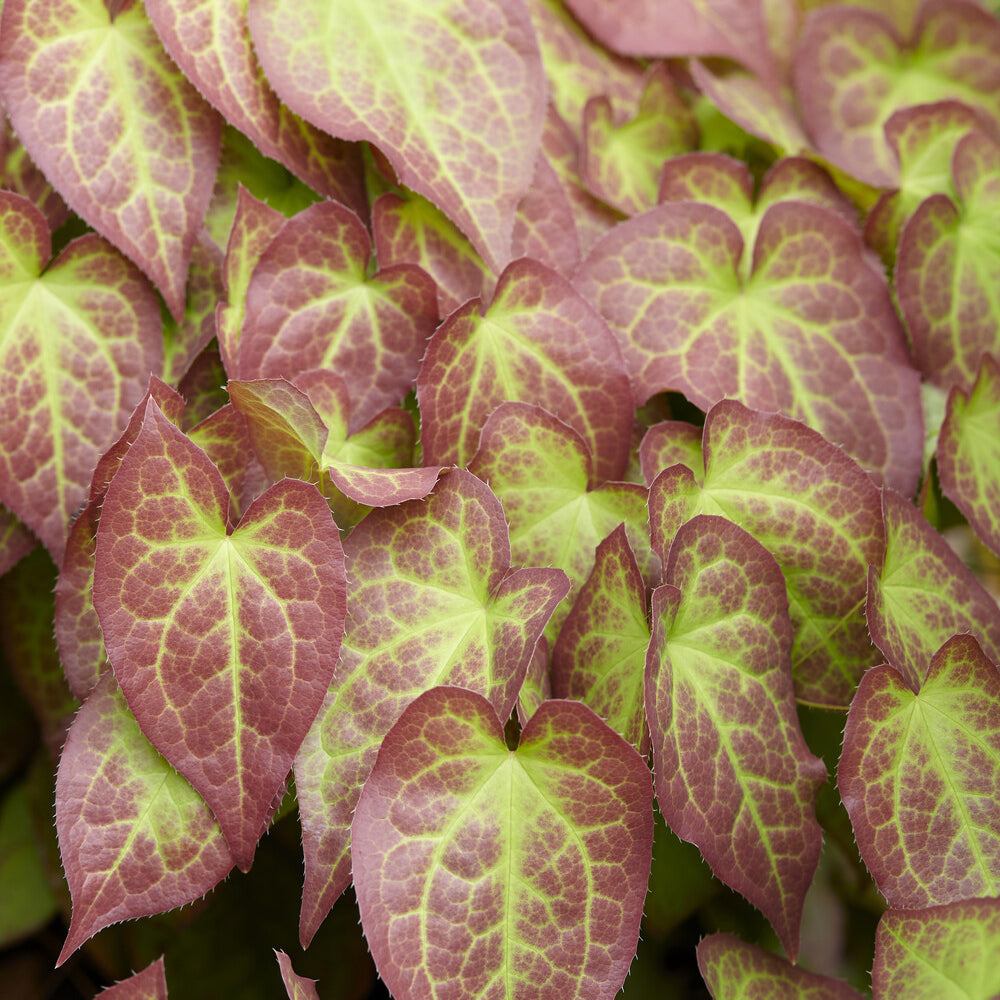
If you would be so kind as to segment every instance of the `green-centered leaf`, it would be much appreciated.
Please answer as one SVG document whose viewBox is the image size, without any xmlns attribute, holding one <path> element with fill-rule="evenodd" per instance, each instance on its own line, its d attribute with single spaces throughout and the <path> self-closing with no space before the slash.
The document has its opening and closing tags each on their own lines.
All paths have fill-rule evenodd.
<svg viewBox="0 0 1000 1000">
<path fill-rule="evenodd" d="M 643 683 L 646 652 L 650 638 L 650 628 L 647 620 L 645 584 L 627 538 L 624 525 L 620 525 L 596 548 L 594 566 L 561 630 L 552 655 L 551 680 L 553 697 L 578 700 L 587 704 L 617 732 L 642 752 L 649 751 L 643 697 Z"/>
<path fill-rule="evenodd" d="M 223 114 L 227 121 L 247 135 L 264 155 L 280 162 L 315 190 L 358 211 L 364 211 L 366 205 L 359 148 L 335 139 L 301 120 L 281 104 L 263 77 L 253 50 L 246 21 L 248 0 L 146 0 L 145 7 L 168 53 L 204 96 Z"/>
<path fill-rule="evenodd" d="M 96 996 L 94 1000 L 168 1000 L 164 961 L 162 957 L 141 971 L 114 985 L 103 990 Z"/>
<path fill-rule="evenodd" d="M 372 511 L 346 539 L 349 612 L 340 663 L 324 704 L 294 763 L 306 869 L 300 936 L 307 943 L 350 880 L 349 827 L 361 787 L 370 773 L 381 742 L 409 702 L 437 684 L 457 684 L 487 697 L 500 717 L 509 718 L 535 646 L 556 604 L 567 594 L 568 582 L 560 570 L 544 568 L 511 569 L 511 554 L 503 508 L 487 487 L 464 469 L 443 474 L 430 498 Z"/>
<path fill-rule="evenodd" d="M 313 485 L 285 479 L 252 502 L 235 528 L 228 522 L 229 495 L 219 470 L 149 401 L 140 432 L 107 490 L 97 534 L 93 598 L 112 668 L 146 736 L 208 802 L 219 821 L 236 862 L 246 871 L 302 739 L 313 721 L 332 678 L 345 612 L 343 556 L 337 529 L 327 505 Z"/>
<path fill-rule="evenodd" d="M 873 668 L 862 680 L 848 715 L 837 785 L 850 816 L 861 855 L 891 907 L 920 908 L 1000 894 L 1000 820 L 995 804 L 1000 796 L 1000 725 L 996 707 L 1000 698 L 1000 671 L 971 635 L 956 635 L 941 646 L 918 690 L 910 689 L 900 672 L 888 665 Z"/>
<path fill-rule="evenodd" d="M 637 484 L 614 482 L 596 486 L 592 462 L 584 441 L 571 427 L 539 407 L 521 403 L 504 403 L 492 413 L 483 428 L 479 450 L 469 467 L 472 472 L 488 483 L 501 501 L 509 524 L 512 559 L 519 564 L 555 566 L 565 571 L 571 583 L 570 597 L 574 600 L 593 568 L 596 546 L 624 521 L 632 547 L 646 580 L 652 580 L 657 570 L 648 543 L 647 490 Z M 556 611 L 545 634 L 553 644 L 570 606 L 563 606 Z"/>
<path fill-rule="evenodd" d="M 872 976 L 874 1000 L 890 1000 L 902 996 L 925 996 L 943 1000 L 994 1000 L 1000 993 L 1000 965 L 996 960 L 1000 935 L 1000 899 L 964 901 L 920 910 L 887 910 L 878 923 Z"/>
<path fill-rule="evenodd" d="M 289 1000 L 320 1000 L 315 985 L 316 981 L 296 974 L 292 966 L 290 957 L 284 952 L 275 949 L 275 953 L 283 981 Z"/>
<path fill-rule="evenodd" d="M 922 5 L 911 35 L 904 39 L 884 14 L 841 3 L 812 12 L 806 23 L 795 56 L 796 92 L 808 130 L 821 153 L 833 163 L 869 184 L 896 187 L 900 171 L 883 132 L 883 124 L 900 108 L 952 99 L 962 101 L 1000 122 L 1000 22 L 971 0 L 928 0 Z"/>
<path fill-rule="evenodd" d="M 466 465 L 475 453 L 486 418 L 504 401 L 530 402 L 550 411 L 575 429 L 585 441 L 593 459 L 593 472 L 597 482 L 621 478 L 627 461 L 633 412 L 631 391 L 617 345 L 605 322 L 564 277 L 532 260 L 524 259 L 512 263 L 504 272 L 488 308 L 475 299 L 451 315 L 432 336 L 417 379 L 417 394 L 421 415 L 421 438 L 425 461 Z"/>
<path fill-rule="evenodd" d="M 111 672 L 106 672 L 75 718 L 61 758 L 56 785 L 56 822 L 61 856 L 73 901 L 72 918 L 59 964 L 101 928 L 122 920 L 163 912 L 197 899 L 223 879 L 234 864 L 218 825 L 204 801 L 143 736 Z"/>
<path fill-rule="evenodd" d="M 140 3 L 125 3 L 113 18 L 102 0 L 51 0 L 41 5 L 28 0 L 5 0 L 0 48 L 0 91 L 14 125 L 27 150 L 69 205 L 140 267 L 160 289 L 175 319 L 184 313 L 184 291 L 191 250 L 212 193 L 220 141 L 220 120 L 167 56 Z"/>
<path fill-rule="evenodd" d="M 919 690 L 936 652 L 954 634 L 967 633 L 975 637 L 991 661 L 1000 663 L 1000 609 L 992 596 L 984 589 L 939 533 L 935 531 L 914 506 L 890 491 L 884 491 L 882 500 L 886 537 L 886 555 L 880 571 L 875 565 L 870 570 L 866 615 L 872 640 L 915 692 Z"/>
<path fill-rule="evenodd" d="M 386 154 L 401 183 L 430 199 L 458 225 L 497 274 L 509 262 L 514 209 L 532 181 L 545 111 L 543 70 L 531 21 L 522 4 L 467 0 L 398 0 L 376 12 L 355 0 L 249 0 L 249 23 L 257 54 L 275 91 L 293 110 L 328 133 L 347 139 L 370 141 Z"/>
<path fill-rule="evenodd" d="M 681 526 L 670 549 L 664 572 L 665 584 L 653 593 L 652 636 L 646 665 L 645 704 L 652 743 L 657 800 L 668 824 L 680 838 L 696 844 L 718 878 L 742 894 L 766 915 L 791 959 L 797 955 L 803 901 L 819 860 L 822 834 L 814 813 L 815 793 L 826 777 L 824 764 L 807 749 L 796 716 L 790 660 L 792 633 L 782 571 L 764 547 L 730 520 L 701 514 Z"/>
<path fill-rule="evenodd" d="M 896 293 L 913 342 L 915 360 L 927 380 L 946 391 L 953 383 L 966 390 L 974 381 L 984 354 L 1000 348 L 1000 142 L 977 130 L 962 137 L 954 147 L 951 163 L 955 194 L 933 194 L 918 207 L 901 232 L 895 271 Z"/>
<path fill-rule="evenodd" d="M 649 427 L 641 441 L 639 455 L 643 477 L 647 484 L 651 484 L 661 472 L 677 464 L 685 465 L 698 479 L 700 486 L 704 464 L 702 449 L 702 429 L 681 421 L 662 421 Z"/>
<path fill-rule="evenodd" d="M 631 116 L 616 110 L 609 98 L 602 95 L 588 100 L 583 117 L 583 153 L 581 169 L 585 182 L 593 193 L 624 214 L 633 216 L 656 205 L 660 174 L 666 159 L 697 147 L 698 129 L 692 114 L 679 95 L 665 64 L 658 64 L 648 75 L 646 85 Z"/>
<path fill-rule="evenodd" d="M 701 940 L 697 947 L 698 966 L 714 1000 L 773 1000 L 780 997 L 784 1000 L 861 1000 L 861 995 L 846 983 L 791 964 L 784 958 L 747 943 L 729 933 L 715 933 Z"/>
<path fill-rule="evenodd" d="M 968 394 L 955 387 L 949 396 L 947 415 L 939 437 L 937 461 L 943 491 L 964 514 L 979 536 L 995 552 L 1000 554 L 1000 367 L 992 356 L 986 355 L 983 360 L 977 381 Z"/>
<path fill-rule="evenodd" d="M 365 933 L 381 976 L 395 996 L 424 1000 L 443 995 L 504 1000 L 539 996 L 610 1000 L 621 987 L 635 952 L 653 837 L 652 793 L 646 763 L 583 704 L 551 701 L 542 705 L 525 727 L 516 752 L 505 746 L 502 723 L 491 703 L 471 691 L 438 687 L 412 703 L 388 735 L 359 801 L 352 827 L 355 883 Z"/>
<path fill-rule="evenodd" d="M 881 560 L 884 544 L 880 495 L 868 476 L 849 456 L 807 426 L 779 415 L 754 412 L 735 401 L 725 400 L 715 405 L 707 416 L 703 434 L 704 478 L 699 490 L 691 477 L 674 468 L 664 471 L 650 488 L 650 518 L 653 543 L 663 560 L 682 522 L 700 513 L 721 515 L 741 526 L 773 555 L 785 576 L 793 635 L 791 658 L 797 699 L 808 703 L 846 708 L 863 671 L 881 660 L 868 635 L 865 613 L 869 565 Z"/>
<path fill-rule="evenodd" d="M 42 540 L 57 563 L 61 563 L 72 516 L 84 500 L 96 460 L 115 438 L 143 394 L 150 374 L 161 371 L 162 361 L 159 309 L 154 292 L 139 272 L 105 241 L 93 234 L 76 239 L 49 265 L 50 237 L 41 213 L 22 197 L 0 191 L 0 499 Z"/>
<path fill-rule="evenodd" d="M 246 314 L 239 343 L 238 377 L 291 379 L 311 369 L 326 368 L 346 379 L 350 389 L 354 428 L 362 426 L 387 406 L 399 404 L 412 387 L 427 341 L 437 322 L 437 302 L 432 280 L 413 264 L 393 265 L 367 278 L 371 242 L 362 223 L 350 210 L 332 201 L 316 203 L 284 224 L 262 255 L 253 272 L 246 292 Z"/>
<path fill-rule="evenodd" d="M 601 312 L 619 341 L 637 402 L 666 389 L 680 391 L 704 411 L 723 398 L 734 398 L 757 410 L 784 412 L 821 432 L 882 479 L 911 494 L 919 478 L 923 441 L 919 410 L 919 383 L 883 276 L 874 267 L 857 228 L 826 206 L 782 199 L 766 208 L 757 226 L 752 252 L 744 265 L 744 239 L 735 220 L 711 205 L 692 201 L 668 202 L 619 225 L 599 241 L 579 269 L 573 283 Z"/>
</svg>

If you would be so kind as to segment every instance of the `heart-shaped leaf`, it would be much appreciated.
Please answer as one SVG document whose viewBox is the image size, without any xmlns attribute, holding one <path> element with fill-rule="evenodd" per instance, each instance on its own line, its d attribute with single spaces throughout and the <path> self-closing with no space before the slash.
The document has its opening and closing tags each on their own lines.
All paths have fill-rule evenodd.
<svg viewBox="0 0 1000 1000">
<path fill-rule="evenodd" d="M 641 757 L 582 704 L 546 701 L 525 726 L 516 752 L 506 748 L 502 723 L 490 701 L 468 690 L 438 687 L 413 702 L 387 736 L 358 803 L 352 826 L 355 886 L 366 936 L 382 978 L 395 996 L 429 1000 L 445 990 L 460 997 L 507 1000 L 530 995 L 611 1000 L 622 985 L 635 952 L 653 837 L 652 795 L 647 767 Z"/>
<path fill-rule="evenodd" d="M 396 4 L 390 17 L 374 17 L 365 8 L 347 0 L 250 0 L 249 23 L 256 51 L 271 85 L 292 110 L 328 133 L 347 139 L 371 141 L 386 154 L 401 182 L 436 203 L 470 239 L 496 274 L 508 263 L 515 206 L 531 183 L 545 111 L 543 70 L 530 19 L 522 4 L 486 0 L 409 0 Z"/>
<path fill-rule="evenodd" d="M 987 354 L 983 359 L 978 379 L 969 394 L 955 387 L 949 396 L 947 414 L 938 439 L 937 462 L 943 491 L 959 508 L 984 542 L 1000 555 L 1000 365 Z"/>
<path fill-rule="evenodd" d="M 0 90 L 14 126 L 29 153 L 71 207 L 150 276 L 178 321 L 183 316 L 186 278 L 192 247 L 211 197 L 219 151 L 220 120 L 166 54 L 140 3 L 127 3 L 112 17 L 103 0 L 51 0 L 41 7 L 32 0 L 7 0 L 3 8 L 3 30 L 0 39 Z"/>
<path fill-rule="evenodd" d="M 353 810 L 383 739 L 410 701 L 436 684 L 457 684 L 486 696 L 501 717 L 509 717 L 536 644 L 552 612 L 569 588 L 564 574 L 555 569 L 531 568 L 512 571 L 507 529 L 501 504 L 485 485 L 463 469 L 444 474 L 430 497 L 371 512 L 346 539 L 350 612 L 336 677 L 325 703 L 294 762 L 306 868 L 300 935 L 308 943 L 338 896 L 350 882 L 349 829 Z"/>
<path fill-rule="evenodd" d="M 995 807 L 1000 794 L 1000 725 L 995 708 L 1000 700 L 1000 669 L 986 657 L 972 635 L 958 635 L 948 640 L 934 657 L 919 690 L 909 688 L 900 672 L 887 665 L 874 668 L 863 677 L 848 715 L 837 785 L 853 826 L 861 855 L 891 907 L 920 908 L 980 897 L 1000 895 L 1000 818 Z"/>
<path fill-rule="evenodd" d="M 745 896 L 768 917 L 790 958 L 796 958 L 803 901 L 818 863 L 822 836 L 814 811 L 815 793 L 826 777 L 824 764 L 806 746 L 796 717 L 790 658 L 792 635 L 783 576 L 772 556 L 744 530 L 720 517 L 700 515 L 681 526 L 670 549 L 664 572 L 665 584 L 653 593 L 652 634 L 646 665 L 645 704 L 652 743 L 657 800 L 669 826 L 682 839 L 696 844 L 718 878 Z"/>
<path fill-rule="evenodd" d="M 50 236 L 39 210 L 19 196 L 0 191 L 0 498 L 39 536 L 57 563 L 61 562 L 72 517 L 86 497 L 93 469 L 101 453 L 111 444 L 144 393 L 150 375 L 162 370 L 161 325 L 156 295 L 138 270 L 101 238 L 91 233 L 74 241 L 49 265 Z"/>
<path fill-rule="evenodd" d="M 345 613 L 343 557 L 337 527 L 315 486 L 285 479 L 252 502 L 235 529 L 228 522 L 229 495 L 218 469 L 149 401 L 140 432 L 109 488 L 98 526 L 93 598 L 113 670 L 145 735 L 208 802 L 219 821 L 236 862 L 246 871 L 302 739 L 316 716 L 333 675 Z"/>
<path fill-rule="evenodd" d="M 62 963 L 86 940 L 103 927 L 122 920 L 163 912 L 196 900 L 222 880 L 234 865 L 225 841 L 207 805 L 143 736 L 111 672 L 106 672 L 75 718 L 61 757 L 56 785 L 56 822 L 63 865 L 73 900 L 72 921 L 57 965 Z"/>
</svg>

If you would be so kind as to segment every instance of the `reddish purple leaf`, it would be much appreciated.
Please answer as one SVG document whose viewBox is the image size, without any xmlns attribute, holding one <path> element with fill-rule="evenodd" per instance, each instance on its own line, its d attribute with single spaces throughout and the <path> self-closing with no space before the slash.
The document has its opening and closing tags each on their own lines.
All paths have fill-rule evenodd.
<svg viewBox="0 0 1000 1000">
<path fill-rule="evenodd" d="M 924 0 L 910 38 L 903 38 L 885 14 L 842 3 L 812 11 L 806 23 L 795 56 L 795 87 L 806 125 L 820 152 L 833 163 L 864 182 L 878 186 L 896 186 L 899 170 L 882 128 L 895 110 L 954 98 L 980 110 L 1000 126 L 1000 22 L 971 0 Z"/>
<path fill-rule="evenodd" d="M 114 439 L 145 390 L 150 376 L 162 367 L 161 323 L 155 293 L 138 271 L 94 233 L 75 240 L 49 265 L 50 238 L 41 213 L 22 197 L 0 191 L 0 342 L 0 499 L 43 541 L 57 563 L 61 562 L 71 519 L 84 499 L 96 460 Z"/>
<path fill-rule="evenodd" d="M 352 827 L 355 881 L 365 934 L 382 977 L 395 996 L 423 1000 L 444 995 L 481 998 L 573 997 L 582 1000 L 611 1000 L 621 987 L 635 952 L 653 837 L 652 798 L 647 764 L 583 704 L 551 701 L 542 705 L 524 729 L 516 752 L 505 746 L 502 722 L 487 699 L 465 689 L 437 687 L 413 702 L 387 736 L 359 801 Z"/>
<path fill-rule="evenodd" d="M 751 261 L 744 259 L 744 241 L 734 221 L 712 206 L 691 202 L 665 203 L 607 233 L 583 263 L 573 283 L 598 308 L 619 340 L 637 402 L 665 389 L 680 391 L 705 411 L 721 398 L 732 397 L 757 410 L 783 412 L 815 428 L 885 480 L 912 494 L 919 476 L 923 443 L 918 383 L 883 275 L 878 274 L 856 228 L 824 206 L 782 201 L 767 208 L 760 221 Z"/>
<path fill-rule="evenodd" d="M 989 354 L 983 360 L 978 379 L 969 394 L 955 387 L 949 396 L 947 414 L 938 439 L 937 462 L 943 492 L 952 500 L 974 528 L 979 537 L 996 553 L 1000 555 L 1000 366 Z"/>
<path fill-rule="evenodd" d="M 112 20 L 102 0 L 9 0 L 4 4 L 0 51 L 0 89 L 12 121 L 27 150 L 70 206 L 140 267 L 160 289 L 174 317 L 180 320 L 184 311 L 184 289 L 192 247 L 211 196 L 219 150 L 220 120 L 168 58 L 141 4 L 129 4 Z"/>
<path fill-rule="evenodd" d="M 768 917 L 790 958 L 796 958 L 803 901 L 819 860 L 822 836 L 813 808 L 816 791 L 826 778 L 825 766 L 807 748 L 796 717 L 790 658 L 792 638 L 784 580 L 775 559 L 746 532 L 723 518 L 701 515 L 682 525 L 673 542 L 664 571 L 665 585 L 653 592 L 653 632 L 646 664 L 645 703 L 653 750 L 657 799 L 666 822 L 680 838 L 696 844 L 718 878 L 744 895 Z"/>
<path fill-rule="evenodd" d="M 1000 662 L 1000 607 L 966 567 L 944 539 L 930 525 L 913 505 L 889 490 L 882 497 L 887 546 L 883 565 L 870 569 L 866 614 L 872 640 L 915 692 L 920 689 L 932 659 L 944 642 L 954 634 L 967 633 L 975 637 L 991 661 Z"/>
<path fill-rule="evenodd" d="M 569 278 L 581 260 L 580 245 L 575 223 L 573 207 L 556 171 L 544 154 L 539 152 L 532 184 L 518 204 L 512 238 L 512 258 L 530 257 Z"/>
<path fill-rule="evenodd" d="M 167 1000 L 168 996 L 163 957 L 161 957 L 143 970 L 116 984 L 103 990 L 96 996 L 94 1000 Z"/>
<path fill-rule="evenodd" d="M 650 427 L 643 437 L 640 447 L 640 458 L 643 476 L 647 484 L 651 484 L 661 472 L 677 464 L 685 465 L 700 481 L 703 477 L 704 461 L 702 453 L 702 430 L 690 424 L 679 421 L 663 421 Z"/>
<path fill-rule="evenodd" d="M 345 612 L 343 562 L 338 532 L 326 504 L 313 485 L 284 480 L 252 502 L 235 529 L 228 520 L 230 498 L 218 469 L 149 401 L 139 435 L 109 487 L 97 533 L 94 598 L 110 661 L 131 708 L 150 741 L 211 805 L 240 868 L 248 868 L 298 747 L 313 721 L 332 678 Z"/>
<path fill-rule="evenodd" d="M 0 188 L 14 192 L 28 198 L 42 211 L 48 226 L 53 231 L 61 226 L 70 216 L 69 208 L 30 158 L 14 132 L 0 102 Z"/>
<path fill-rule="evenodd" d="M 551 680 L 553 697 L 580 700 L 588 705 L 617 732 L 644 754 L 648 753 L 648 739 L 643 698 L 644 668 L 650 632 L 646 611 L 646 588 L 622 524 L 596 548 L 594 566 L 561 630 L 552 655 Z"/>
<path fill-rule="evenodd" d="M 370 240 L 359 218 L 343 206 L 328 201 L 315 204 L 284 224 L 256 265 L 246 293 L 246 316 L 239 344 L 239 377 L 293 379 L 306 371 L 325 367 L 344 378 L 350 389 L 353 428 L 359 428 L 388 406 L 398 404 L 412 388 L 427 341 L 437 322 L 436 295 L 432 280 L 416 266 L 405 264 L 384 268 L 368 279 Z"/>
<path fill-rule="evenodd" d="M 8 509 L 0 504 L 0 576 L 6 573 L 22 558 L 38 544 L 38 538 Z"/>
<path fill-rule="evenodd" d="M 274 950 L 277 959 L 282 979 L 289 1000 L 320 1000 L 315 985 L 316 981 L 296 974 L 291 964 L 291 960 L 285 952 Z"/>
<path fill-rule="evenodd" d="M 763 950 L 728 933 L 716 933 L 700 940 L 697 950 L 698 966 L 714 1000 L 775 1000 L 780 997 L 795 1000 L 861 1000 L 862 995 L 844 982 L 794 966 L 781 956 Z"/>
<path fill-rule="evenodd" d="M 163 912 L 196 900 L 220 882 L 232 868 L 233 860 L 210 809 L 185 780 L 160 756 L 141 732 L 111 672 L 105 673 L 73 721 L 60 762 L 56 785 L 56 821 L 61 856 L 74 905 L 68 934 L 57 964 L 66 960 L 80 945 L 99 930 L 118 921 Z"/>
<path fill-rule="evenodd" d="M 871 669 L 862 680 L 847 718 L 837 786 L 851 819 L 860 854 L 892 907 L 919 908 L 1000 894 L 1000 819 L 996 807 L 1000 794 L 1000 672 L 971 635 L 957 635 L 947 641 L 934 658 L 918 691 L 907 686 L 902 675 L 889 664 Z"/>
<path fill-rule="evenodd" d="M 486 418 L 504 401 L 531 402 L 551 412 L 573 427 L 583 437 L 593 458 L 596 481 L 619 479 L 624 470 L 629 449 L 633 407 L 628 381 L 614 339 L 603 320 L 563 277 L 536 262 L 526 259 L 513 262 L 502 275 L 492 301 L 485 310 L 477 299 L 456 311 L 441 326 L 430 341 L 416 383 L 421 415 L 421 438 L 426 461 L 466 465 L 475 453 Z"/>
<path fill-rule="evenodd" d="M 537 642 L 553 610 L 569 589 L 565 575 L 556 569 L 510 569 L 510 550 L 503 508 L 487 487 L 468 472 L 457 470 L 444 474 L 430 498 L 372 511 L 346 539 L 350 612 L 338 671 L 323 708 L 294 761 L 306 867 L 300 935 L 306 944 L 350 880 L 349 829 L 353 810 L 383 738 L 412 699 L 436 684 L 457 684 L 485 695 L 504 719 L 510 715 Z"/>
<path fill-rule="evenodd" d="M 301 120 L 280 103 L 264 78 L 254 53 L 246 21 L 248 0 L 146 0 L 145 7 L 167 51 L 204 97 L 220 111 L 229 124 L 243 131 L 264 155 L 278 161 L 320 193 L 364 214 L 367 204 L 362 179 L 362 164 L 359 147 L 335 139 Z"/>
<path fill-rule="evenodd" d="M 496 274 L 509 262 L 514 208 L 531 183 L 545 111 L 543 70 L 531 22 L 522 4 L 469 0 L 409 0 L 395 5 L 391 17 L 371 18 L 350 2 L 314 0 L 252 0 L 248 20 L 257 54 L 274 89 L 293 110 L 328 133 L 347 139 L 372 141 L 387 156 L 400 182 L 436 204 L 461 228 Z"/>
</svg>

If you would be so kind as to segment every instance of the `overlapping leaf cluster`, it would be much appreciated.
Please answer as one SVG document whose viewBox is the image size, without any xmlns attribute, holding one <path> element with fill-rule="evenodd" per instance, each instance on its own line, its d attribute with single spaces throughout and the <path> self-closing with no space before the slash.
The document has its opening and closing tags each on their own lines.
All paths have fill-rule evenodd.
<svg viewBox="0 0 1000 1000">
<path fill-rule="evenodd" d="M 73 906 L 60 963 L 107 925 L 195 902 L 254 857 L 274 817 L 297 811 L 305 869 L 298 934 L 305 949 L 352 882 L 371 956 L 394 997 L 614 997 L 634 957 L 644 909 L 687 919 L 724 884 L 762 913 L 787 959 L 725 932 L 700 943 L 696 962 L 712 996 L 857 996 L 847 958 L 823 960 L 809 929 L 808 890 L 833 893 L 839 864 L 856 886 L 837 912 L 867 906 L 874 922 L 874 997 L 996 996 L 1000 938 L 1000 608 L 938 530 L 954 524 L 982 558 L 1000 553 L 1000 18 L 975 0 L 832 3 L 730 0 L 395 0 L 385 10 L 334 0 L 4 0 L 0 36 L 0 554 L 3 657 L 45 737 L 34 766 L 32 734 L 12 726 L 0 810 L 0 878 L 27 856 L 0 905 L 3 942 L 29 934 L 57 909 L 31 818 L 54 766 L 57 842 Z M 685 863 L 653 862 L 654 799 L 667 827 L 701 854 L 712 875 Z M 106 995 L 167 995 L 162 961 Z M 318 995 L 280 950 L 277 970 L 290 998 Z"/>
</svg>

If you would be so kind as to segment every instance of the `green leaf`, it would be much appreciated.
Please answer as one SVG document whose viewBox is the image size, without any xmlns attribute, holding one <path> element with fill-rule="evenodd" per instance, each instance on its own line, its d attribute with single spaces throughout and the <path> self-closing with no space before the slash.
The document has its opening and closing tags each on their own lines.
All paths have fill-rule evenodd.
<svg viewBox="0 0 1000 1000">
<path fill-rule="evenodd" d="M 610 1000 L 622 985 L 635 952 L 653 837 L 652 797 L 648 769 L 637 753 L 582 704 L 546 701 L 527 724 L 516 752 L 506 748 L 501 720 L 484 697 L 462 689 L 438 687 L 411 704 L 387 736 L 358 804 L 352 827 L 355 884 L 365 933 L 381 975 L 394 995 L 425 999 L 447 992 L 460 997 L 510 999 L 531 995 Z"/>
</svg>

